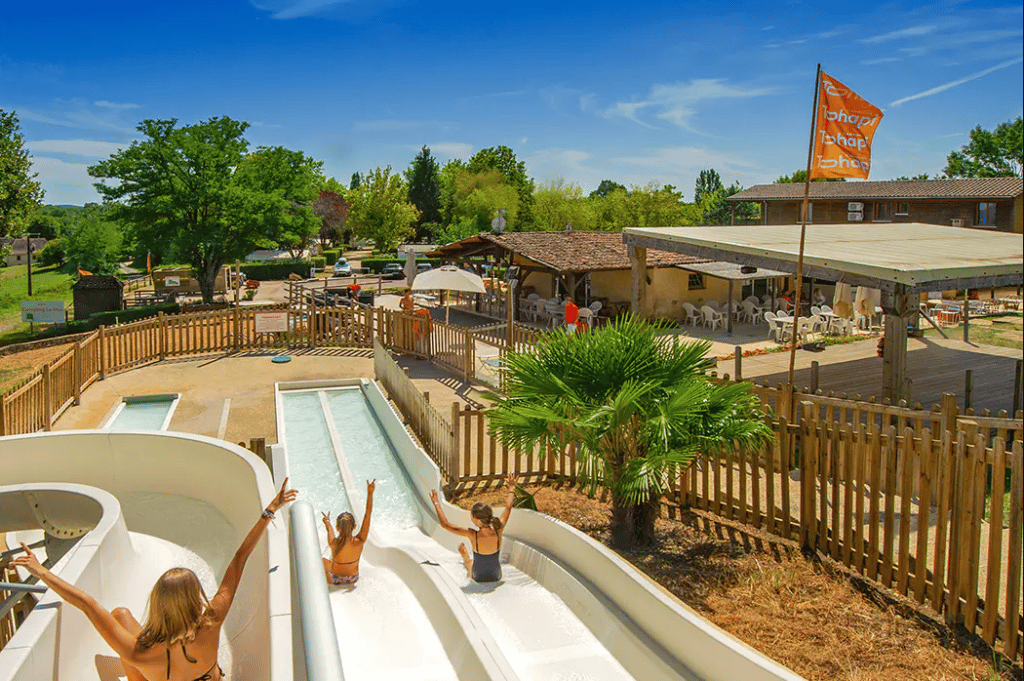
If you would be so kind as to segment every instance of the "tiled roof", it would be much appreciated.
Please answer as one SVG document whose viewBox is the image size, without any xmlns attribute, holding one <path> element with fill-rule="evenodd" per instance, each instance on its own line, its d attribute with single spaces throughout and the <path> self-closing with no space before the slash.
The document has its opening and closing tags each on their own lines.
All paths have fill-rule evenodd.
<svg viewBox="0 0 1024 681">
<path fill-rule="evenodd" d="M 456 257 L 462 252 L 472 250 L 483 243 L 488 242 L 561 273 L 580 273 L 605 270 L 627 269 L 631 266 L 626 245 L 620 232 L 562 231 L 558 232 L 508 232 L 501 234 L 482 233 L 441 247 L 429 255 L 439 255 L 443 257 Z M 663 251 L 647 250 L 647 267 L 664 267 L 687 263 L 706 262 L 706 259 Z"/>
<path fill-rule="evenodd" d="M 811 182 L 810 187 L 810 199 L 957 199 L 1012 199 L 1024 193 L 1024 179 L 1009 177 L 997 178 L 981 178 L 893 181 L 835 182 Z M 804 194 L 804 183 L 785 183 L 783 184 L 757 185 L 726 198 L 731 202 L 765 200 L 787 200 L 802 199 Z"/>
<path fill-rule="evenodd" d="M 26 251 L 26 240 L 22 237 L 3 237 L 0 241 L 0 245 L 9 246 L 12 248 L 12 252 L 16 254 L 24 254 Z M 31 242 L 34 252 L 38 253 L 46 246 L 47 242 L 46 238 L 31 238 Z"/>
</svg>

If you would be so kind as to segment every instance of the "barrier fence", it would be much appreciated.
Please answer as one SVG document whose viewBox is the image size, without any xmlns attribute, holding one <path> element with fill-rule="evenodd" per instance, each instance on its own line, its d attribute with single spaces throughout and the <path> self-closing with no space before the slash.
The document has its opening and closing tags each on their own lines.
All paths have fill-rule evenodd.
<svg viewBox="0 0 1024 681">
<path fill-rule="evenodd" d="M 1021 654 L 1021 632 L 1022 415 L 959 414 L 952 394 L 929 410 L 794 391 L 790 386 L 751 386 L 766 406 L 776 435 L 772 447 L 758 453 L 702 456 L 680 476 L 668 501 L 707 510 L 801 542 L 934 609 L 993 644 L 998 639 L 1011 660 Z M 266 348 L 329 345 L 374 347 L 376 374 L 452 487 L 494 482 L 513 470 L 528 480 L 575 480 L 584 464 L 575 449 L 518 451 L 506 448 L 488 432 L 486 411 L 452 405 L 436 409 L 395 364 L 386 348 L 425 358 L 467 379 L 478 375 L 478 351 L 494 352 L 499 368 L 504 352 L 528 348 L 538 341 L 533 332 L 514 326 L 510 345 L 507 327 L 493 326 L 476 333 L 422 316 L 376 309 L 324 308 L 311 303 L 296 307 L 244 308 L 169 315 L 98 329 L 0 397 L 0 436 L 48 429 L 67 408 L 79 402 L 82 390 L 106 375 L 170 356 Z M 276 314 L 274 330 L 269 332 L 260 313 Z M 781 418 L 794 412 L 794 423 Z"/>
</svg>

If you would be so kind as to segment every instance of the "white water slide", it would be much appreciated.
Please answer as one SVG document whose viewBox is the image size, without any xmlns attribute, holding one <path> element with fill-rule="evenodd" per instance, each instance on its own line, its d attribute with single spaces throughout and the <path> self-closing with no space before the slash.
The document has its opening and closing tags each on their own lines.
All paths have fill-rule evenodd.
<svg viewBox="0 0 1024 681">
<path fill-rule="evenodd" d="M 504 581 L 487 586 L 470 583 L 455 550 L 459 539 L 437 527 L 426 494 L 441 483 L 438 470 L 412 440 L 374 382 L 364 381 L 278 385 L 279 445 L 274 445 L 274 477 L 289 475 L 311 506 L 334 514 L 351 507 L 362 520 L 366 478 L 378 478 L 373 528 L 356 589 L 325 587 L 323 581 L 308 582 L 324 592 L 324 609 L 306 607 L 311 589 L 298 589 L 293 570 L 320 560 L 288 549 L 289 518 L 279 516 L 251 557 L 225 631 L 220 660 L 230 680 L 255 681 L 398 679 L 574 679 L 798 680 L 795 675 L 729 636 L 660 590 L 613 553 L 567 525 L 537 513 L 515 509 L 501 549 Z M 194 568 L 210 593 L 235 548 L 276 490 L 268 468 L 250 452 L 221 440 L 179 433 L 97 430 L 0 437 L 0 538 L 13 545 L 22 540 L 46 542 L 39 553 L 53 561 L 53 571 L 97 597 L 106 608 L 126 606 L 141 619 L 149 589 L 162 571 L 179 564 Z M 119 662 L 81 613 L 47 592 L 0 653 L 0 681 L 113 681 L 124 678 Z M 315 610 L 338 635 L 316 639 L 306 626 Z M 342 660 L 337 675 L 325 676 L 306 663 L 331 658 Z M 447 504 L 446 511 L 454 523 L 469 526 L 467 512 Z M 326 544 L 307 533 L 312 553 Z M 301 512 L 290 518 L 293 532 Z"/>
<path fill-rule="evenodd" d="M 738 680 L 799 679 L 796 675 L 750 649 L 670 597 L 610 551 L 569 526 L 537 513 L 514 509 L 501 549 L 503 581 L 486 586 L 469 581 L 456 550 L 459 538 L 438 527 L 427 494 L 441 485 L 438 469 L 413 442 L 375 383 L 366 380 L 277 384 L 278 436 L 283 444 L 274 453 L 274 470 L 287 469 L 293 485 L 319 513 L 351 510 L 362 521 L 367 479 L 377 479 L 370 540 L 363 556 L 358 587 L 330 587 L 329 596 L 346 681 L 370 679 L 519 679 L 523 680 L 704 679 Z M 457 525 L 470 526 L 468 512 L 446 503 L 446 515 Z M 320 548 L 326 547 L 326 533 L 321 526 Z"/>
</svg>

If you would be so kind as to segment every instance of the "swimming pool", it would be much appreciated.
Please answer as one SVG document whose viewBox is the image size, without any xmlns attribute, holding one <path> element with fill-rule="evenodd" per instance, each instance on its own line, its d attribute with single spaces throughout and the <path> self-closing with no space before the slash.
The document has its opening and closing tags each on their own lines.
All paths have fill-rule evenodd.
<svg viewBox="0 0 1024 681">
<path fill-rule="evenodd" d="M 167 430 L 171 419 L 180 399 L 179 393 L 123 397 L 103 426 L 107 430 L 127 431 Z"/>
</svg>

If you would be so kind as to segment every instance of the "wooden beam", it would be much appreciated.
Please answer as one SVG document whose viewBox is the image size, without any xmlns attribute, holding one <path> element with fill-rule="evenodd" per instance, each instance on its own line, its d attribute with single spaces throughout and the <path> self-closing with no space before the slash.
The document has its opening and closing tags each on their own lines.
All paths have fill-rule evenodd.
<svg viewBox="0 0 1024 681">
<path fill-rule="evenodd" d="M 882 295 L 882 308 L 885 313 L 884 334 L 882 396 L 894 404 L 907 397 L 904 393 L 907 375 L 907 343 L 908 335 L 907 328 L 918 308 L 905 286 L 898 284 L 896 292 Z"/>
</svg>

